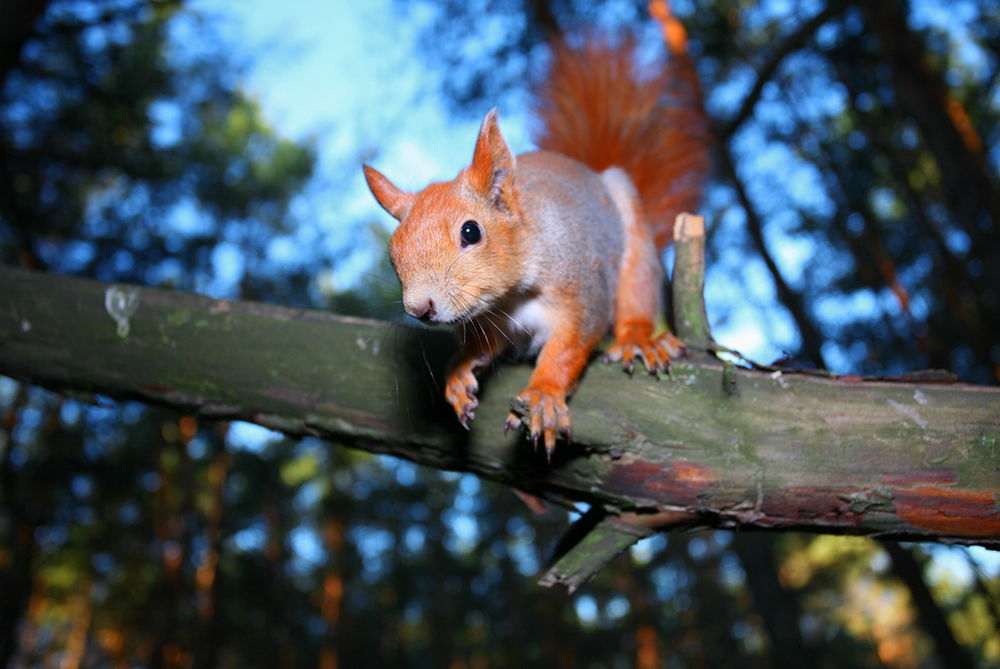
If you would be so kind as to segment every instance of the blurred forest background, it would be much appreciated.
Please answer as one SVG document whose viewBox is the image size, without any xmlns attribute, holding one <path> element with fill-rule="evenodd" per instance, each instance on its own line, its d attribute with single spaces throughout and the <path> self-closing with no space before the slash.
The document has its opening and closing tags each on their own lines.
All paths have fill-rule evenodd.
<svg viewBox="0 0 1000 669">
<path fill-rule="evenodd" d="M 534 579 L 568 514 L 532 516 L 506 488 L 312 440 L 293 441 L 242 423 L 214 423 L 162 409 L 98 398 L 71 398 L 0 377 L 0 667 L 776 667 L 984 667 L 1000 665 L 1000 560 L 987 550 L 794 534 L 675 533 L 644 540 L 574 596 L 537 587 Z M 1000 66 L 1000 4 L 983 0 L 780 1 L 692 0 L 672 3 L 688 28 L 716 138 L 716 174 L 706 198 L 710 245 L 708 303 L 717 333 L 736 333 L 754 318 L 796 363 L 870 375 L 945 367 L 969 382 L 996 384 L 1000 376 Z M 0 257 L 6 265 L 399 320 L 397 287 L 383 255 L 388 223 L 374 207 L 355 220 L 319 215 L 318 205 L 360 188 L 359 163 L 383 145 L 323 155 L 316 137 L 290 137 L 270 119 L 244 77 L 255 56 L 220 35 L 216 13 L 184 0 L 1 0 L 0 5 Z M 373 123 L 385 118 L 385 143 L 415 95 L 436 97 L 465 128 L 497 103 L 508 118 L 527 113 L 527 86 L 544 68 L 548 36 L 585 27 L 630 31 L 653 53 L 661 40 L 643 2 L 563 0 L 385 2 L 394 22 L 415 29 L 423 80 L 391 99 L 397 108 L 372 110 Z M 372 259 L 349 282 L 331 280 L 331 269 L 358 259 Z M 472 135 L 453 141 L 471 154 Z M 437 175 L 409 175 L 417 187 Z M 357 88 L 390 84 L 358 79 Z"/>
</svg>

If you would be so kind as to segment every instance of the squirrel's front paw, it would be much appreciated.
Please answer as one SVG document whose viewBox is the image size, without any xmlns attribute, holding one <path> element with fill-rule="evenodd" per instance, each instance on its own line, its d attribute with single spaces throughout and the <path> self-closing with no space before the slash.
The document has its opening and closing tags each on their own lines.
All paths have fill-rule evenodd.
<svg viewBox="0 0 1000 669">
<path fill-rule="evenodd" d="M 552 393 L 537 389 L 527 388 L 515 398 L 529 405 L 527 423 L 530 436 L 537 448 L 539 438 L 543 440 L 547 456 L 551 459 L 551 455 L 555 447 L 558 435 L 563 434 L 568 441 L 572 439 L 571 420 L 564 393 Z M 511 411 L 505 425 L 505 432 L 511 429 L 516 429 L 525 422 L 518 413 Z"/>
<path fill-rule="evenodd" d="M 478 406 L 478 401 L 475 395 L 478 389 L 478 382 L 475 376 L 469 368 L 452 370 L 446 384 L 445 393 L 446 399 L 455 411 L 459 421 L 465 428 L 469 430 L 469 421 L 475 418 L 475 410 Z"/>
<path fill-rule="evenodd" d="M 625 371 L 630 374 L 634 371 L 634 359 L 639 358 L 649 373 L 655 375 L 661 372 L 669 372 L 671 359 L 686 355 L 687 349 L 679 339 L 670 332 L 665 332 L 656 338 L 651 338 L 645 335 L 629 335 L 618 339 L 605 353 L 604 359 L 606 363 L 621 362 Z"/>
</svg>

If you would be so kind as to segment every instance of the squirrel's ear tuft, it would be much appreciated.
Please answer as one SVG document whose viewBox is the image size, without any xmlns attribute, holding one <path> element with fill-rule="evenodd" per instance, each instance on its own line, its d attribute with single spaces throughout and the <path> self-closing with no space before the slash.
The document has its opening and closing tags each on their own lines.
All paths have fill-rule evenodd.
<svg viewBox="0 0 1000 669">
<path fill-rule="evenodd" d="M 398 220 L 401 220 L 406 210 L 412 202 L 413 194 L 403 191 L 395 186 L 389 179 L 372 167 L 364 164 L 363 169 L 368 187 L 380 205 L 391 215 Z"/>
<path fill-rule="evenodd" d="M 466 173 L 471 187 L 478 193 L 490 199 L 494 206 L 506 211 L 512 211 L 515 197 L 514 184 L 515 160 L 500 130 L 497 119 L 498 113 L 495 107 L 488 112 L 483 121 L 476 144 L 472 162 Z"/>
</svg>

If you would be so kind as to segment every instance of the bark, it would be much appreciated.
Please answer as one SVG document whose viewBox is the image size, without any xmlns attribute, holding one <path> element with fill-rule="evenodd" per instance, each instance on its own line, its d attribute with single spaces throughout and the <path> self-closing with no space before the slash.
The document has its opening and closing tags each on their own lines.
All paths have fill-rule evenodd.
<svg viewBox="0 0 1000 669">
<path fill-rule="evenodd" d="M 164 404 L 212 417 L 247 420 L 294 435 L 316 435 L 349 446 L 400 456 L 431 467 L 472 472 L 553 501 L 582 500 L 615 514 L 630 510 L 632 524 L 649 527 L 699 526 L 792 529 L 1000 546 L 1000 515 L 996 495 L 1000 480 L 1000 389 L 945 383 L 907 383 L 737 369 L 696 353 L 674 365 L 671 379 L 627 378 L 615 367 L 592 364 L 573 399 L 574 444 L 558 446 L 551 465 L 518 434 L 501 431 L 510 400 L 527 382 L 527 365 L 501 365 L 484 383 L 478 416 L 470 432 L 463 431 L 441 398 L 440 373 L 453 346 L 450 334 L 314 312 L 144 288 L 134 290 L 135 312 L 115 323 L 105 304 L 126 303 L 121 286 L 14 270 L 0 270 L 0 373 L 67 391 L 88 391 Z"/>
<path fill-rule="evenodd" d="M 674 227 L 675 255 L 673 279 L 670 283 L 671 290 L 669 303 L 674 308 L 674 323 L 677 335 L 689 348 L 697 350 L 708 350 L 713 343 L 703 297 L 704 287 L 705 222 L 703 217 L 683 213 L 678 216 Z"/>
</svg>

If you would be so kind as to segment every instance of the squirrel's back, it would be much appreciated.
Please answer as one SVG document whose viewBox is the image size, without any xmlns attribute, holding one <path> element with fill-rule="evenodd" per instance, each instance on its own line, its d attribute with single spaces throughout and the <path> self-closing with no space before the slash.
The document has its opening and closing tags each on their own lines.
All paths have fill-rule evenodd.
<svg viewBox="0 0 1000 669">
<path fill-rule="evenodd" d="M 555 45 L 550 73 L 538 93 L 538 115 L 542 124 L 534 140 L 541 149 L 560 153 L 581 162 L 598 172 L 617 166 L 628 172 L 639 194 L 647 220 L 653 231 L 658 249 L 670 244 L 674 219 L 680 212 L 695 210 L 700 202 L 702 185 L 709 170 L 708 128 L 701 104 L 697 78 L 684 44 L 671 43 L 671 60 L 658 72 L 643 72 L 638 66 L 634 43 L 624 40 L 616 44 L 606 39 L 589 37 L 576 47 L 564 40 Z"/>
<path fill-rule="evenodd" d="M 619 214 L 601 176 L 586 165 L 563 154 L 537 149 L 517 156 L 517 178 L 525 233 L 532 237 L 533 243 L 525 261 L 525 272 L 535 281 L 587 285 L 587 291 L 607 310 L 617 282 L 618 260 L 624 247 L 623 228 L 606 224 L 610 220 L 617 220 Z"/>
</svg>

